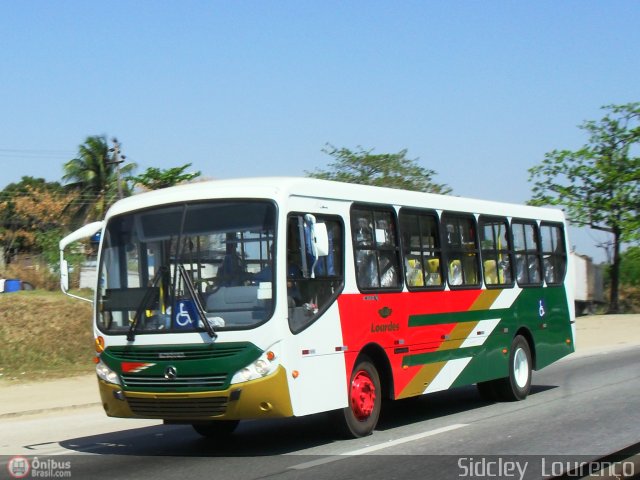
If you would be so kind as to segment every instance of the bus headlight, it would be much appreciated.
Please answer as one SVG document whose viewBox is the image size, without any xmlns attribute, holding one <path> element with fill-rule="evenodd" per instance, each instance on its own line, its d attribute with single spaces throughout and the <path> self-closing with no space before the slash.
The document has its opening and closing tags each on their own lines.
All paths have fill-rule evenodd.
<svg viewBox="0 0 640 480">
<path fill-rule="evenodd" d="M 96 365 L 96 372 L 99 378 L 108 383 L 117 385 L 121 385 L 121 383 L 118 374 L 112 370 L 106 365 L 101 361 Z"/>
<path fill-rule="evenodd" d="M 270 371 L 270 364 L 267 360 L 259 359 L 254 363 L 254 367 L 256 371 L 259 375 L 263 376 L 267 375 Z"/>
<path fill-rule="evenodd" d="M 259 358 L 249 365 L 240 370 L 232 377 L 231 384 L 240 383 L 261 378 L 273 373 L 279 365 L 278 359 L 272 351 L 267 351 Z"/>
</svg>

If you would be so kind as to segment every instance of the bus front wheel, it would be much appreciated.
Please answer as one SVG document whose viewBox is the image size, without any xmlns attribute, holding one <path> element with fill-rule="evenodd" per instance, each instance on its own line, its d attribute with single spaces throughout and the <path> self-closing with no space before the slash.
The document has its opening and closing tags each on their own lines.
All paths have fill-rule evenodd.
<svg viewBox="0 0 640 480">
<path fill-rule="evenodd" d="M 380 415 L 382 399 L 381 394 L 381 385 L 379 375 L 375 367 L 368 357 L 362 355 L 356 364 L 351 375 L 348 392 L 348 398 L 349 406 L 337 412 L 341 432 L 348 437 L 357 438 L 366 436 L 371 434 L 376 426 Z"/>
</svg>

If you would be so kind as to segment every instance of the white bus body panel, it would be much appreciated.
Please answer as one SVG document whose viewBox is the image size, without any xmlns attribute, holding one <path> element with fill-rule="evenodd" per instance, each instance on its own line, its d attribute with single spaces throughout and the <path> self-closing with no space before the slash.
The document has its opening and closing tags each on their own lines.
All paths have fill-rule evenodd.
<svg viewBox="0 0 640 480">
<path fill-rule="evenodd" d="M 344 353 L 335 349 L 342 347 L 342 335 L 337 302 L 334 302 L 321 318 L 305 330 L 294 336 L 287 342 L 290 347 L 287 370 L 294 416 L 300 416 L 347 407 L 347 386 Z M 298 370 L 299 375 L 295 379 L 291 373 Z"/>
</svg>

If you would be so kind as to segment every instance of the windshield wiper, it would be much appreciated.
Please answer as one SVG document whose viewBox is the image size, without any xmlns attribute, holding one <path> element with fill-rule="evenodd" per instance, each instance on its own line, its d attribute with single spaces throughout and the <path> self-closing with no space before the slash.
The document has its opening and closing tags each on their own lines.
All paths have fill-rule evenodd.
<svg viewBox="0 0 640 480">
<path fill-rule="evenodd" d="M 146 291 L 136 310 L 134 317 L 127 333 L 127 340 L 131 342 L 135 340 L 135 332 L 140 319 L 144 311 L 145 311 L 155 295 L 155 293 L 163 273 L 166 271 L 166 267 L 160 267 L 154 276 L 150 287 Z"/>
<path fill-rule="evenodd" d="M 198 294 L 192 281 L 183 265 L 181 263 L 178 267 L 179 273 L 183 280 L 189 294 L 193 300 L 198 314 L 207 332 L 212 339 L 216 339 L 217 335 L 213 327 L 209 322 L 206 315 L 206 312 Z"/>
<path fill-rule="evenodd" d="M 167 267 L 160 267 L 153 278 L 151 286 L 146 291 L 137 309 L 127 334 L 127 341 L 135 341 L 135 333 L 141 317 L 154 298 L 159 281 L 162 277 L 163 273 L 167 271 Z M 204 307 L 186 270 L 183 265 L 178 265 L 178 272 L 184 283 L 189 294 L 193 300 L 197 313 L 201 320 L 206 331 L 212 339 L 216 339 L 217 335 L 214 330 L 212 325 L 208 321 Z"/>
</svg>

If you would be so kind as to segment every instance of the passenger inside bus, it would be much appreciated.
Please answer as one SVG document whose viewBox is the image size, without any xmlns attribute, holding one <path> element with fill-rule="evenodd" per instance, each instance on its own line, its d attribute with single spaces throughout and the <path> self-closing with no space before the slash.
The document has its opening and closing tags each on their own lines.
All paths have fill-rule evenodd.
<svg viewBox="0 0 640 480">
<path fill-rule="evenodd" d="M 269 282 L 273 281 L 273 276 L 274 268 L 273 270 L 274 254 L 274 246 L 275 245 L 271 244 L 268 249 L 269 254 L 267 259 L 261 270 L 253 275 L 252 283 Z"/>
<path fill-rule="evenodd" d="M 296 304 L 302 304 L 302 299 L 299 290 L 297 286 L 296 279 L 302 277 L 302 272 L 295 260 L 297 252 L 287 251 L 287 288 L 290 307 L 292 301 Z M 268 282 L 274 281 L 273 274 L 273 245 L 270 249 L 272 260 L 259 272 L 253 276 L 253 283 Z"/>
</svg>

